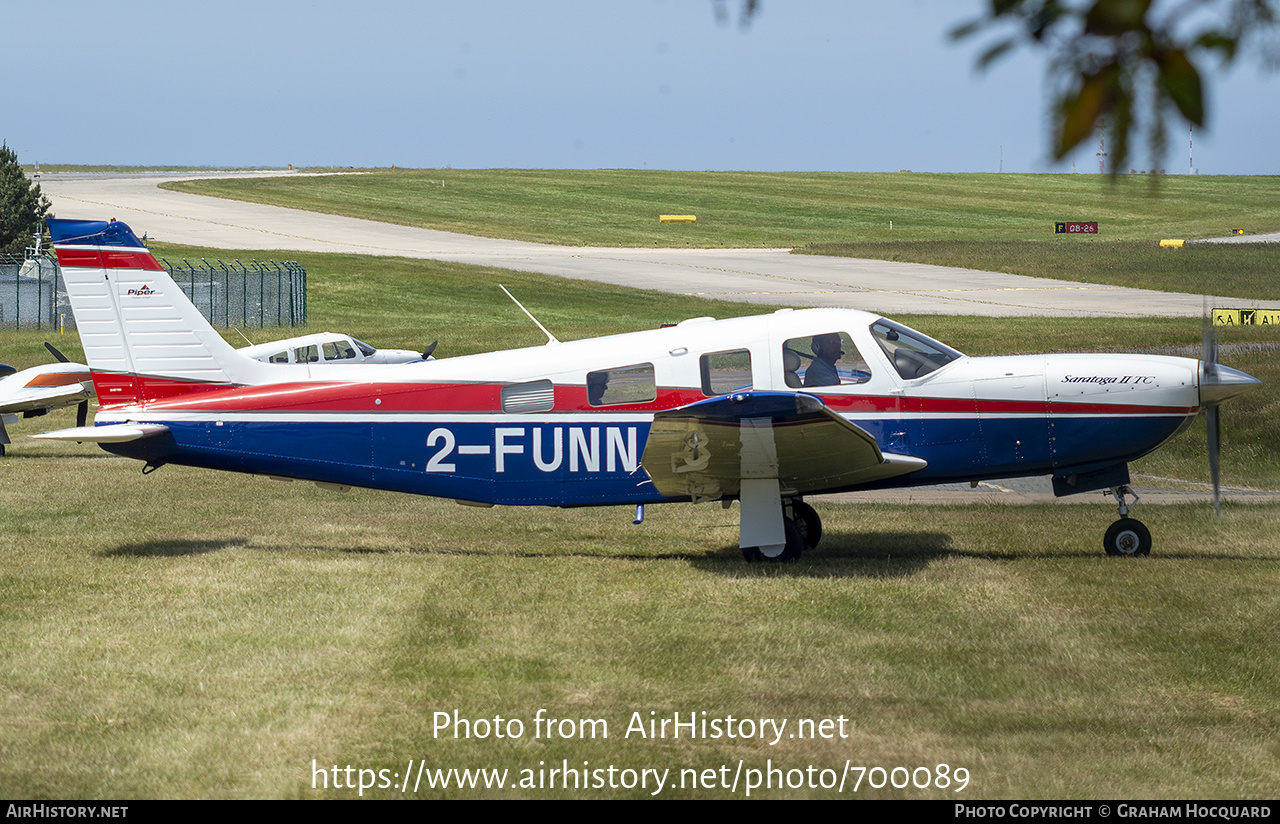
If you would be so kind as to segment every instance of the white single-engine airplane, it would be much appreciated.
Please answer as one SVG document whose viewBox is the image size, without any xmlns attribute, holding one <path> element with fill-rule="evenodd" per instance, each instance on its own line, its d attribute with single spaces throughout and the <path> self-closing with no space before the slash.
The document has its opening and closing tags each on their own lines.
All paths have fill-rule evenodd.
<svg viewBox="0 0 1280 824">
<path fill-rule="evenodd" d="M 241 347 L 237 351 L 256 360 L 268 363 L 306 363 L 318 365 L 391 364 L 417 362 L 430 359 L 434 344 L 424 352 L 394 349 L 377 349 L 364 342 L 345 334 L 322 332 Z"/>
<path fill-rule="evenodd" d="M 472 504 L 571 506 L 637 504 L 682 501 L 740 501 L 740 545 L 747 560 L 792 560 L 819 542 L 822 525 L 804 495 L 1051 474 L 1056 495 L 1110 489 L 1122 516 L 1105 534 L 1106 552 L 1139 556 L 1150 552 L 1150 531 L 1130 516 L 1128 462 L 1149 453 L 1189 424 L 1202 406 L 1210 408 L 1259 382 L 1239 371 L 1192 359 L 1122 354 L 1075 354 L 971 358 L 893 321 L 857 310 L 811 309 L 724 320 L 697 318 L 666 328 L 565 343 L 551 337 L 544 346 L 391 366 L 265 364 L 238 353 L 211 328 L 127 226 L 119 222 L 48 220 L 101 408 L 94 425 L 38 436 L 100 443 L 108 451 L 146 461 L 145 472 L 169 463 L 445 497 Z"/>
<path fill-rule="evenodd" d="M 91 375 L 88 366 L 70 362 L 50 345 L 45 344 L 60 362 L 18 371 L 5 364 L 0 364 L 0 456 L 4 455 L 10 441 L 6 426 L 17 422 L 21 416 L 27 418 L 44 415 L 53 409 L 78 404 L 77 425 L 83 427 L 87 420 L 88 402 L 94 395 Z"/>
</svg>

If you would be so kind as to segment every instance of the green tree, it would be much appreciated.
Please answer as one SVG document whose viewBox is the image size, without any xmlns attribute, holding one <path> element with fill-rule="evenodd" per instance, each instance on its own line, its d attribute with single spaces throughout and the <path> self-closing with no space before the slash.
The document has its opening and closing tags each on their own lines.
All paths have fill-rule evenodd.
<svg viewBox="0 0 1280 824">
<path fill-rule="evenodd" d="M 18 162 L 16 154 L 5 143 L 0 145 L 0 253 L 20 253 L 31 244 L 33 233 L 42 229 L 42 220 L 53 216 L 49 211 L 51 203 L 41 192 L 39 185 L 28 181 Z"/>
<path fill-rule="evenodd" d="M 1256 42 L 1265 63 L 1275 61 L 1264 49 L 1273 47 L 1278 0 L 1182 0 L 1178 3 L 1149 0 L 989 0 L 989 10 L 981 17 L 957 28 L 952 35 L 959 40 L 979 32 L 999 32 L 995 40 L 981 54 L 977 63 L 981 69 L 1020 45 L 1044 49 L 1050 54 L 1049 77 L 1053 90 L 1050 108 L 1054 123 L 1053 155 L 1060 160 L 1089 137 L 1102 132 L 1109 139 L 1108 154 L 1112 176 L 1126 167 L 1133 133 L 1146 131 L 1153 166 L 1160 166 L 1166 145 L 1166 116 L 1175 111 L 1189 123 L 1202 127 L 1208 121 L 1201 68 L 1214 57 L 1225 67 Z"/>
</svg>

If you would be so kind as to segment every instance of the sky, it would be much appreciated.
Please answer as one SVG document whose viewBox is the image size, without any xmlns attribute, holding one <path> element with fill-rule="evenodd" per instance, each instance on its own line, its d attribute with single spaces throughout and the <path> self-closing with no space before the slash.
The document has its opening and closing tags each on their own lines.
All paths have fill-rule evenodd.
<svg viewBox="0 0 1280 824">
<path fill-rule="evenodd" d="M 320 166 L 455 168 L 631 168 L 764 171 L 1097 172 L 1096 140 L 1062 163 L 1050 160 L 1044 55 L 1022 50 L 981 73 L 973 69 L 984 39 L 953 42 L 948 32 L 981 13 L 983 0 L 764 0 L 748 26 L 738 24 L 742 0 L 388 0 L 212 2 L 51 0 L 4 5 L 6 44 L 0 55 L 0 136 L 24 163 L 297 167 Z M 1194 165 L 1201 174 L 1280 174 L 1278 77 L 1248 60 L 1212 76 L 1208 91 L 1210 129 L 1194 135 Z M 1163 169 L 1188 173 L 1187 125 L 1174 122 Z M 1144 143 L 1129 166 L 1152 167 Z"/>
</svg>

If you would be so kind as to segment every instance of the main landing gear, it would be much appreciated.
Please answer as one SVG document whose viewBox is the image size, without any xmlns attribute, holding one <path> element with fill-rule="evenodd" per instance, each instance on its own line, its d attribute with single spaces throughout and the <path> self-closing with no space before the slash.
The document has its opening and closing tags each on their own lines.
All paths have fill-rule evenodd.
<svg viewBox="0 0 1280 824">
<path fill-rule="evenodd" d="M 783 502 L 783 519 L 785 543 L 781 548 L 772 548 L 771 554 L 766 554 L 767 550 L 754 546 L 742 548 L 743 558 L 750 563 L 760 562 L 767 563 L 790 563 L 798 560 L 805 549 L 814 549 L 818 544 L 822 535 L 821 519 L 813 508 L 799 499 Z"/>
<path fill-rule="evenodd" d="M 1129 513 L 1140 499 L 1127 484 L 1110 488 L 1105 494 L 1113 496 L 1117 501 L 1120 518 L 1109 527 L 1104 535 L 1104 548 L 1108 556 L 1145 556 L 1150 554 L 1152 541 L 1150 532 L 1146 526 L 1136 519 L 1129 517 Z M 1125 500 L 1130 494 L 1133 499 L 1132 505 Z"/>
</svg>

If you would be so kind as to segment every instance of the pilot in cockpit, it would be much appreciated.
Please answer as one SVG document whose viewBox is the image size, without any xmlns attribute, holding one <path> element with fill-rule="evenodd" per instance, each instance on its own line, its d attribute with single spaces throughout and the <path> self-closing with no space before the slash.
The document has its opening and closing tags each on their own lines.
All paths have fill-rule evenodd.
<svg viewBox="0 0 1280 824">
<path fill-rule="evenodd" d="M 835 363 L 843 356 L 843 351 L 839 333 L 815 335 L 812 340 L 812 349 L 815 357 L 807 368 L 804 378 L 804 387 L 839 385 L 841 381 Z"/>
</svg>

